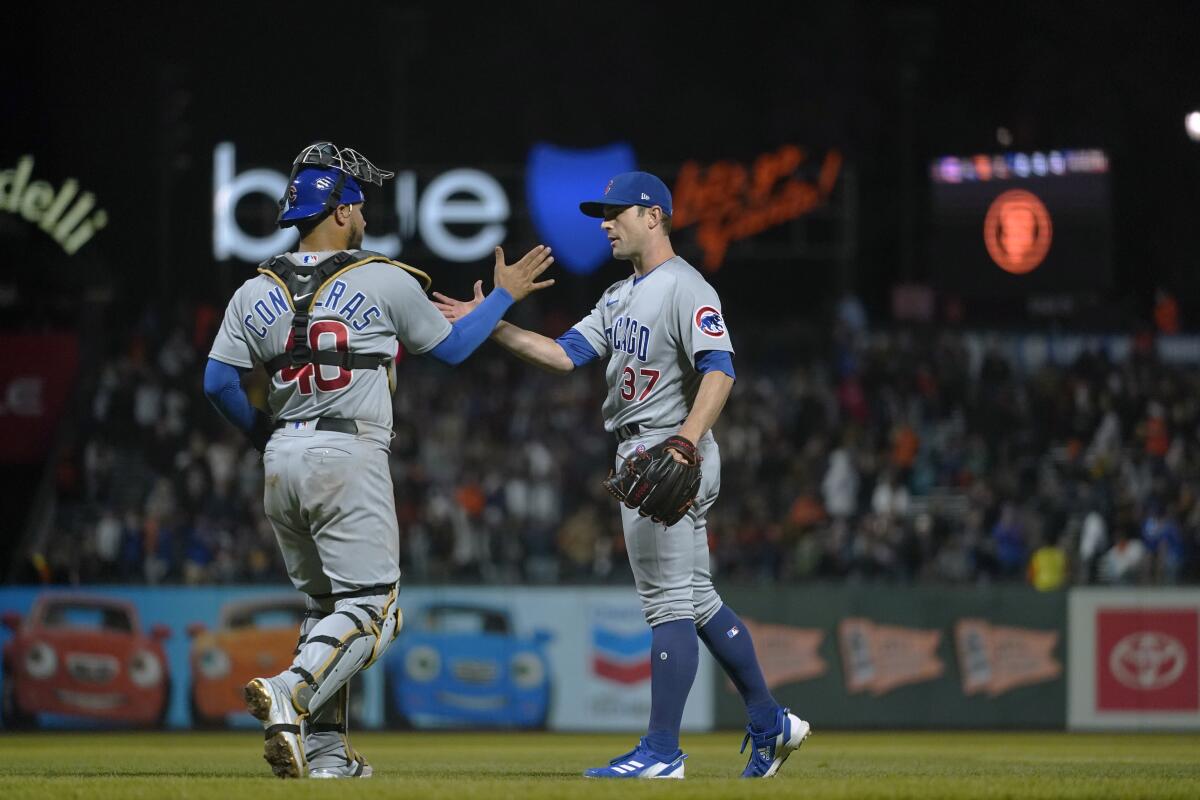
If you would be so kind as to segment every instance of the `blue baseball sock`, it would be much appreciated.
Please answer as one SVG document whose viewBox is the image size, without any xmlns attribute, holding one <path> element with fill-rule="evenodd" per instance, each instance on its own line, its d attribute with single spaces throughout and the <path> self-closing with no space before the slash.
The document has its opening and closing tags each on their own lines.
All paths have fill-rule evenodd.
<svg viewBox="0 0 1200 800">
<path fill-rule="evenodd" d="M 743 699 L 752 725 L 756 731 L 767 732 L 774 728 L 779 705 L 767 687 L 758 661 L 749 631 L 731 608 L 723 604 L 720 609 L 699 631 L 699 635 L 715 658 L 733 682 Z"/>
<path fill-rule="evenodd" d="M 694 620 L 682 619 L 659 624 L 652 629 L 651 713 L 646 741 L 651 750 L 664 757 L 673 755 L 679 748 L 680 725 L 686 701 L 698 669 L 698 642 Z"/>
</svg>

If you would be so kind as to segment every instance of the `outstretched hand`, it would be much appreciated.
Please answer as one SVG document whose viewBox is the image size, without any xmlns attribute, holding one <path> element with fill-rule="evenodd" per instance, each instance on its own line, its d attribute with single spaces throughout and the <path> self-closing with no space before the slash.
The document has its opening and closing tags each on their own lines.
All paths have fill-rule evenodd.
<svg viewBox="0 0 1200 800">
<path fill-rule="evenodd" d="M 539 282 L 535 280 L 554 262 L 550 247 L 539 245 L 528 252 L 523 258 L 513 265 L 506 265 L 502 247 L 495 247 L 495 285 L 506 289 L 517 302 L 531 293 L 554 285 L 554 278 Z M 434 305 L 449 322 L 454 323 L 473 311 L 484 299 L 482 280 L 477 280 L 473 288 L 473 298 L 468 301 L 455 299 L 436 291 L 432 293 Z"/>
<path fill-rule="evenodd" d="M 537 245 L 515 264 L 509 265 L 505 263 L 503 249 L 497 245 L 495 252 L 494 285 L 506 289 L 516 301 L 520 301 L 533 292 L 552 286 L 556 282 L 552 279 L 539 282 L 535 280 L 554 262 L 549 246 Z"/>
<path fill-rule="evenodd" d="M 449 322 L 453 323 L 463 318 L 482 302 L 484 295 L 482 289 L 482 280 L 477 280 L 474 285 L 474 298 L 469 301 L 462 301 L 442 294 L 436 291 L 432 293 L 435 306 Z"/>
</svg>

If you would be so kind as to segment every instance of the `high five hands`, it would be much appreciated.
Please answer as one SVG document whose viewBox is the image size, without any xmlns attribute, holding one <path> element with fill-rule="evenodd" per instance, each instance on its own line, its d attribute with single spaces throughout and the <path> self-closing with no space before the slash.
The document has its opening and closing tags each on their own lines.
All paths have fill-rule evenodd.
<svg viewBox="0 0 1200 800">
<path fill-rule="evenodd" d="M 494 285 L 508 291 L 515 301 L 520 301 L 532 293 L 554 285 L 554 279 L 538 281 L 539 276 L 554 263 L 550 248 L 539 244 L 513 265 L 505 264 L 503 248 L 495 247 Z M 454 322 L 470 313 L 483 299 L 482 281 L 475 281 L 473 299 L 469 301 L 460 301 L 437 292 L 433 292 L 434 304 L 447 320 Z"/>
</svg>

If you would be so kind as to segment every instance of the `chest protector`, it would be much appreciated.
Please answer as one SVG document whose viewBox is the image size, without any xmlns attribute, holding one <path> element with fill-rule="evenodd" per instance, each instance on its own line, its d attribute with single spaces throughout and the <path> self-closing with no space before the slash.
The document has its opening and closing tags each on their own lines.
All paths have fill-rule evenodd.
<svg viewBox="0 0 1200 800">
<path fill-rule="evenodd" d="M 337 252 L 314 265 L 297 266 L 285 255 L 276 256 L 261 263 L 257 271 L 270 278 L 285 290 L 285 297 L 293 312 L 291 349 L 264 362 L 265 370 L 271 375 L 285 368 L 302 366 L 308 364 L 334 366 L 344 369 L 374 370 L 392 361 L 393 354 L 367 354 L 344 351 L 313 350 L 309 345 L 308 330 L 316 300 L 330 282 L 350 270 L 368 263 L 383 262 L 401 268 L 417 277 L 426 292 L 431 287 L 431 279 L 426 273 L 372 251 L 359 250 Z"/>
</svg>

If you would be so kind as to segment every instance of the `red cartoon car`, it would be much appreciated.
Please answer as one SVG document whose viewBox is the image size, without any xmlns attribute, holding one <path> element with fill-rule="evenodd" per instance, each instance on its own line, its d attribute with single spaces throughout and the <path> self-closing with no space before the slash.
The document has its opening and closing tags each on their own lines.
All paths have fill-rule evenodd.
<svg viewBox="0 0 1200 800">
<path fill-rule="evenodd" d="M 142 632 L 136 610 L 126 602 L 105 597 L 58 594 L 40 595 L 24 621 L 17 612 L 6 612 L 0 619 L 15 635 L 5 644 L 2 655 L 2 696 L 0 707 L 6 727 L 29 727 L 37 724 L 39 713 L 50 713 L 140 725 L 161 725 L 165 717 L 170 691 L 170 680 L 162 642 L 170 636 L 168 627 L 156 624 L 147 635 Z"/>
</svg>

